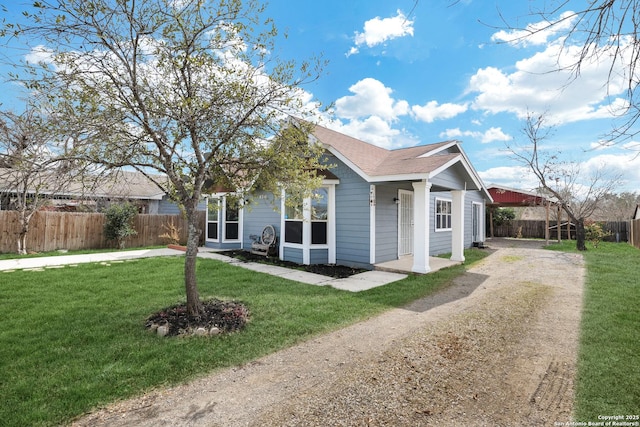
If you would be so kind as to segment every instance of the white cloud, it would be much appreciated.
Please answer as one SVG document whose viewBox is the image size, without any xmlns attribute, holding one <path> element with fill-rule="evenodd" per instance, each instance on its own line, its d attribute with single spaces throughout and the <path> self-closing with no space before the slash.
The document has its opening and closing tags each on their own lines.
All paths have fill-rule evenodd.
<svg viewBox="0 0 640 427">
<path fill-rule="evenodd" d="M 544 45 L 548 43 L 550 39 L 554 39 L 559 34 L 564 34 L 571 28 L 576 18 L 576 14 L 570 10 L 562 13 L 557 21 L 542 21 L 535 23 L 528 24 L 525 29 L 500 30 L 492 35 L 491 40 L 495 42 L 506 42 L 514 46 L 526 47 L 531 46 Z"/>
<path fill-rule="evenodd" d="M 574 167 L 571 171 L 576 174 L 576 181 L 573 185 L 573 189 L 579 193 L 587 190 L 593 177 L 597 175 L 601 176 L 600 184 L 619 176 L 621 177 L 621 186 L 614 189 L 615 192 L 630 191 L 637 191 L 637 182 L 640 182 L 640 157 L 635 153 L 627 153 L 620 154 L 605 154 L 597 155 L 581 162 L 573 163 Z M 515 163 L 515 166 L 500 166 L 477 172 L 486 185 L 493 183 L 510 187 L 531 190 L 538 188 L 539 184 L 538 180 L 531 172 L 529 168 Z"/>
<path fill-rule="evenodd" d="M 638 141 L 629 141 L 631 142 L 624 143 L 622 146 L 623 149 L 639 152 L 640 150 L 640 142 Z"/>
<path fill-rule="evenodd" d="M 394 121 L 400 116 L 408 114 L 409 110 L 409 104 L 403 100 L 395 100 L 391 97 L 392 89 L 385 87 L 383 83 L 372 78 L 366 78 L 354 84 L 348 90 L 355 95 L 339 98 L 335 103 L 336 109 L 336 113 L 340 118 L 354 119 L 372 116 L 377 116 L 387 121 Z"/>
<path fill-rule="evenodd" d="M 438 135 L 442 138 L 451 139 L 455 139 L 464 137 L 468 137 L 479 140 L 483 143 L 487 143 L 497 141 L 508 141 L 513 140 L 511 136 L 504 133 L 500 127 L 492 127 L 485 132 L 475 131 L 462 131 L 458 128 L 452 129 L 448 129 Z"/>
<path fill-rule="evenodd" d="M 54 54 L 52 50 L 48 48 L 43 45 L 38 45 L 33 47 L 29 53 L 25 57 L 26 62 L 30 64 L 54 64 Z"/>
<path fill-rule="evenodd" d="M 389 123 L 376 116 L 372 116 L 362 120 L 350 120 L 347 124 L 337 121 L 325 124 L 327 127 L 350 136 L 375 145 L 389 149 L 415 145 L 418 141 L 413 139 L 401 130 L 392 128 Z"/>
<path fill-rule="evenodd" d="M 468 110 L 468 104 L 459 104 L 447 103 L 439 105 L 437 101 L 431 101 L 423 106 L 415 105 L 411 109 L 415 117 L 419 120 L 430 123 L 438 119 L 447 119 L 452 118 Z"/>
<path fill-rule="evenodd" d="M 370 48 L 396 38 L 407 36 L 413 36 L 414 32 L 413 21 L 409 20 L 399 9 L 395 17 L 385 18 L 376 17 L 365 22 L 363 28 L 363 33 L 355 32 L 354 40 L 355 44 L 346 55 L 348 56 L 358 53 L 361 46 L 365 45 Z"/>
<path fill-rule="evenodd" d="M 458 139 L 464 137 L 470 137 L 476 139 L 481 138 L 481 132 L 467 131 L 463 131 L 458 128 L 454 128 L 452 129 L 448 129 L 444 131 L 439 134 L 440 138 L 449 139 Z"/>
<path fill-rule="evenodd" d="M 515 71 L 509 73 L 494 67 L 481 68 L 469 79 L 468 92 L 476 94 L 472 104 L 473 109 L 493 114 L 504 112 L 515 114 L 519 119 L 524 119 L 528 112 L 539 113 L 546 113 L 549 123 L 556 125 L 585 120 L 611 118 L 625 110 L 627 103 L 621 96 L 625 91 L 624 73 L 616 69 L 611 73 L 611 60 L 609 56 L 603 57 L 600 62 L 590 61 L 583 62 L 580 76 L 574 79 L 568 66 L 576 62 L 581 48 L 564 46 L 560 43 L 555 42 L 550 44 L 542 51 L 515 63 Z M 610 85 L 603 84 L 609 81 Z"/>
<path fill-rule="evenodd" d="M 625 153 L 623 154 L 603 154 L 592 157 L 582 163 L 580 167 L 580 171 L 585 173 L 585 176 L 592 176 L 598 171 L 604 172 L 609 176 L 621 175 L 624 182 L 630 183 L 633 191 L 637 191 L 637 183 L 640 182 L 640 157 L 635 153 Z"/>
<path fill-rule="evenodd" d="M 500 127 L 492 127 L 484 132 L 481 142 L 486 143 L 497 141 L 509 141 L 513 138 L 509 135 L 504 133 Z"/>
<path fill-rule="evenodd" d="M 488 169 L 484 171 L 477 171 L 483 181 L 487 185 L 492 184 L 496 184 L 504 186 L 526 190 L 530 191 L 539 187 L 539 184 L 537 179 L 526 166 L 501 166 Z"/>
</svg>

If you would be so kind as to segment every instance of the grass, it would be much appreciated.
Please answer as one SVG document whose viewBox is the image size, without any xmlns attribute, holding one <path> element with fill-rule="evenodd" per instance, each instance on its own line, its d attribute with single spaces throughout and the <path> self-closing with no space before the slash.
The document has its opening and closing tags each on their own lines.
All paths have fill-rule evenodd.
<svg viewBox="0 0 640 427">
<path fill-rule="evenodd" d="M 166 246 L 146 246 L 144 247 L 137 247 L 121 249 L 115 248 L 93 249 L 62 251 L 58 250 L 54 251 L 31 253 L 24 255 L 20 255 L 16 253 L 0 253 L 0 260 L 29 258 L 46 257 L 54 256 L 75 255 L 83 254 L 100 253 L 122 251 L 128 251 L 148 249 L 166 248 Z"/>
<path fill-rule="evenodd" d="M 598 421 L 598 415 L 640 415 L 640 251 L 630 245 L 602 242 L 597 249 L 588 245 L 588 250 L 583 253 L 586 261 L 587 271 L 582 317 L 576 388 L 575 418 L 579 421 Z M 567 242 L 559 245 L 552 245 L 553 249 L 575 252 L 575 242 Z"/>
<path fill-rule="evenodd" d="M 143 326 L 146 317 L 158 310 L 184 300 L 181 256 L 146 259 L 106 265 L 92 264 L 41 271 L 19 271 L 0 274 L 0 312 L 3 318 L 0 333 L 0 419 L 5 426 L 46 426 L 63 424 L 96 407 L 139 394 L 146 390 L 184 382 L 222 368 L 241 364 L 320 334 L 405 304 L 442 288 L 464 271 L 465 266 L 456 266 L 423 276 L 411 276 L 401 281 L 360 293 L 353 293 L 298 283 L 205 259 L 198 259 L 199 288 L 201 296 L 242 300 L 253 313 L 248 327 L 240 333 L 212 338 L 160 338 L 145 331 Z M 485 256 L 486 252 L 472 249 L 465 254 L 468 265 Z"/>
</svg>

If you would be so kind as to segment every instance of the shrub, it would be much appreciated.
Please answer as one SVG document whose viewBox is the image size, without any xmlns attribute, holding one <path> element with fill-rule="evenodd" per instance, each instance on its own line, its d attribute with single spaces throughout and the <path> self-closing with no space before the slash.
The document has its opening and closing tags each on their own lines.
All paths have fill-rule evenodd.
<svg viewBox="0 0 640 427">
<path fill-rule="evenodd" d="M 105 221 L 104 232 L 107 240 L 115 240 L 121 250 L 125 248 L 125 241 L 127 237 L 138 234 L 137 232 L 133 227 L 133 220 L 139 211 L 136 206 L 130 203 L 124 203 L 122 204 L 114 204 L 110 206 L 104 211 L 105 215 Z"/>
<path fill-rule="evenodd" d="M 496 208 L 493 213 L 493 221 L 495 226 L 500 226 L 504 224 L 509 224 L 511 220 L 515 219 L 515 213 L 514 209 L 510 208 Z"/>
<path fill-rule="evenodd" d="M 603 229 L 602 224 L 595 222 L 589 222 L 585 224 L 585 236 L 587 240 L 591 242 L 594 248 L 598 248 L 598 246 L 602 239 L 608 235 Z"/>
</svg>

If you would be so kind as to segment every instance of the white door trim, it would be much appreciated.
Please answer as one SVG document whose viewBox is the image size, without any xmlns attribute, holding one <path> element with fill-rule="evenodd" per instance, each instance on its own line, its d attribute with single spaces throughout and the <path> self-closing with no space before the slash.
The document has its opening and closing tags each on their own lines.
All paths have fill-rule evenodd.
<svg viewBox="0 0 640 427">
<path fill-rule="evenodd" d="M 413 255 L 414 231 L 414 195 L 413 191 L 398 189 L 398 196 L 399 201 L 398 208 L 398 257 L 409 255 Z"/>
</svg>

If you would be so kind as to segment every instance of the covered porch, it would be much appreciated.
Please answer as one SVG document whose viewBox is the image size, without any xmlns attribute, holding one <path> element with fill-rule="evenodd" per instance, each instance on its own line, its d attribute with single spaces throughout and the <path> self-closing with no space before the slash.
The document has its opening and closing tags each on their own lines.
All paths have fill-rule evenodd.
<svg viewBox="0 0 640 427">
<path fill-rule="evenodd" d="M 447 261 L 454 265 L 465 261 L 464 251 L 465 200 L 467 184 L 467 175 L 459 185 L 466 190 L 455 189 L 439 185 L 434 185 L 426 179 L 412 183 L 413 190 L 412 224 L 412 240 L 413 250 L 410 256 L 400 257 L 398 261 L 408 262 L 405 258 L 411 259 L 412 265 L 408 271 L 421 274 L 429 273 L 443 267 L 439 260 Z M 451 255 L 449 261 L 441 258 L 430 256 L 432 232 L 433 228 L 450 233 L 450 241 Z M 444 200 L 444 207 L 431 206 L 437 199 L 432 200 L 431 193 L 434 189 L 437 193 L 444 191 L 449 193 L 451 200 Z M 430 213 L 433 207 L 435 211 L 433 220 L 435 224 L 431 222 Z"/>
<path fill-rule="evenodd" d="M 391 272 L 402 273 L 413 273 L 414 257 L 411 255 L 407 255 L 395 260 L 374 264 L 374 270 Z M 444 268 L 450 267 L 456 265 L 462 264 L 462 261 L 454 261 L 449 258 L 433 257 L 429 256 L 429 269 L 428 273 L 434 272 Z"/>
</svg>

